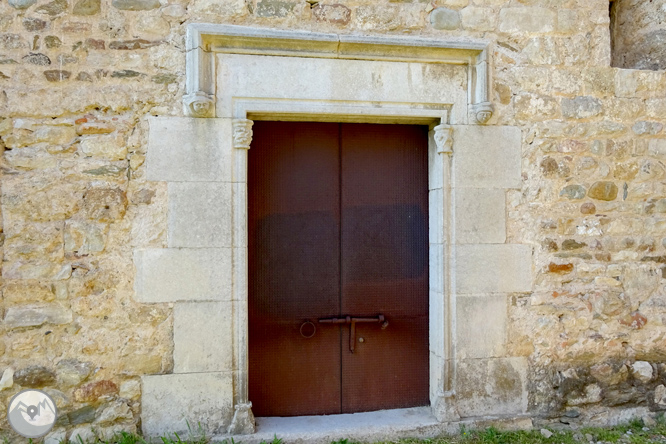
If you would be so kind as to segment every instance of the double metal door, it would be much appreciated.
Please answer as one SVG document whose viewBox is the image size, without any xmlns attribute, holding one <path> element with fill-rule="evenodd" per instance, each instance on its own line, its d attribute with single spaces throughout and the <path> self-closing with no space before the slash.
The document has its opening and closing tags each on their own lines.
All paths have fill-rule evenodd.
<svg viewBox="0 0 666 444">
<path fill-rule="evenodd" d="M 427 127 L 398 125 L 283 122 L 255 122 L 248 169 L 249 337 L 249 395 L 256 416 L 287 416 L 344 413 L 428 405 L 428 244 Z"/>
</svg>

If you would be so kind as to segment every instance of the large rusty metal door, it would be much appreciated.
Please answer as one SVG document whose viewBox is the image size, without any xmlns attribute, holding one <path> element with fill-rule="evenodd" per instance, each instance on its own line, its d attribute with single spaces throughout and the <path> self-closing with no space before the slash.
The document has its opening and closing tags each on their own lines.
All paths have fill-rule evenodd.
<svg viewBox="0 0 666 444">
<path fill-rule="evenodd" d="M 248 172 L 249 330 L 249 396 L 256 416 L 286 416 L 345 413 L 424 405 L 428 404 L 428 223 L 427 194 L 427 128 L 421 126 L 317 123 L 255 122 Z"/>
</svg>

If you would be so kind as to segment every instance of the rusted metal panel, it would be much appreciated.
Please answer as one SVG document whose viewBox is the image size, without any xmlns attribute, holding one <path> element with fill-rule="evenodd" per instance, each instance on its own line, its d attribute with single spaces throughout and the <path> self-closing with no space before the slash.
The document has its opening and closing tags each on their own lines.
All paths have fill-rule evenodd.
<svg viewBox="0 0 666 444">
<path fill-rule="evenodd" d="M 338 312 L 340 302 L 339 251 L 339 166 L 338 125 L 329 123 L 295 123 L 255 122 L 255 134 L 249 154 L 248 178 L 249 330 L 249 395 L 256 416 L 283 416 L 340 413 L 340 328 L 318 329 L 311 338 L 302 337 L 301 324 Z"/>
<path fill-rule="evenodd" d="M 428 405 L 428 358 L 428 233 L 427 128 L 419 126 L 342 124 L 341 248 L 342 298 L 341 312 L 359 316 L 375 316 L 381 313 L 389 323 L 388 329 L 380 329 L 370 324 L 359 324 L 356 329 L 357 343 L 355 353 L 342 352 L 342 412 L 354 412 L 424 405 Z M 343 331 L 343 342 L 349 340 L 350 331 Z"/>
<path fill-rule="evenodd" d="M 427 190 L 427 128 L 415 126 L 349 124 L 255 122 L 255 136 L 249 156 L 248 187 L 249 252 L 250 398 L 257 416 L 282 416 L 352 412 L 423 405 L 428 404 L 428 223 Z"/>
</svg>

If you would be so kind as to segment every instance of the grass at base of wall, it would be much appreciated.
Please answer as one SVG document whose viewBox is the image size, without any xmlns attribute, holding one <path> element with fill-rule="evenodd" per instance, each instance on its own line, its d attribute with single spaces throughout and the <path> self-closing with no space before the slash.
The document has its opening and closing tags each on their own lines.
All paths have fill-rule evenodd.
<svg viewBox="0 0 666 444">
<path fill-rule="evenodd" d="M 630 444 L 666 443 L 666 422 L 662 415 L 654 425 L 646 426 L 641 419 L 634 420 L 627 424 L 606 428 L 581 427 L 577 430 L 558 431 L 547 428 L 524 431 L 500 431 L 494 428 L 490 428 L 483 430 L 471 430 L 461 429 L 458 434 L 429 439 L 398 439 L 379 442 L 375 444 L 508 444 L 605 444 L 609 443 Z M 186 437 L 173 434 L 163 437 L 156 442 L 160 444 L 210 444 L 210 439 L 199 429 L 195 431 L 191 430 Z M 84 442 L 80 440 L 75 444 L 150 444 L 140 436 L 123 432 L 111 440 L 91 442 Z M 263 444 L 291 444 L 276 437 L 275 439 Z M 219 444 L 243 444 L 242 440 L 228 439 Z M 342 439 L 331 444 L 358 444 L 355 441 Z"/>
</svg>

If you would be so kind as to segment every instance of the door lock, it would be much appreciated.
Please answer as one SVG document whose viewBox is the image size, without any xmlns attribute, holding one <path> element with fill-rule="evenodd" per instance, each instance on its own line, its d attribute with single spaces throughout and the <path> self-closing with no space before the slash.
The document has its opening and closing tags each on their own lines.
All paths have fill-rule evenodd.
<svg viewBox="0 0 666 444">
<path fill-rule="evenodd" d="M 327 318 L 322 318 L 318 320 L 319 323 L 328 324 L 349 324 L 350 326 L 349 348 L 351 353 L 354 353 L 356 340 L 356 323 L 380 323 L 382 330 L 388 327 L 388 322 L 383 315 L 380 314 L 376 317 L 351 317 L 351 316 Z M 363 342 L 360 339 L 359 342 Z"/>
</svg>

